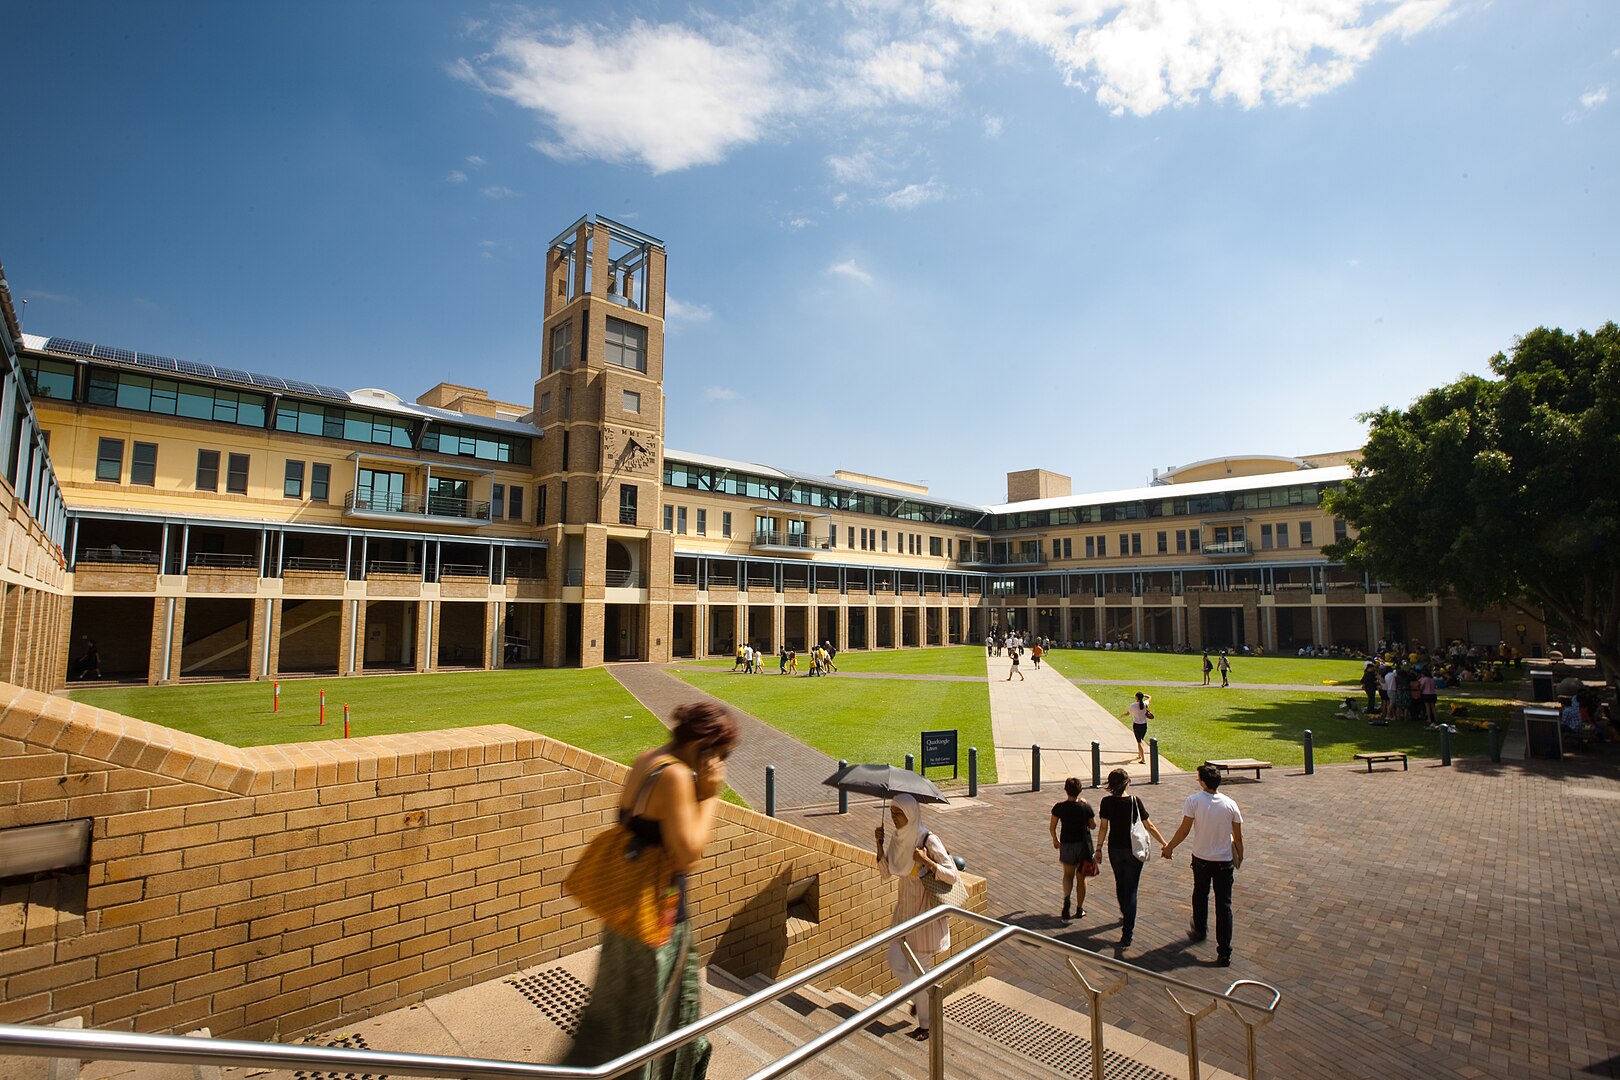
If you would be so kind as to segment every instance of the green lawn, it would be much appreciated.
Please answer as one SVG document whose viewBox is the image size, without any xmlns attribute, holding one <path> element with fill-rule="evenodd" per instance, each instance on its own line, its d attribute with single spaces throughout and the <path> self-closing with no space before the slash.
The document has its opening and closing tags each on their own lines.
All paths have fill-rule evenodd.
<svg viewBox="0 0 1620 1080">
<path fill-rule="evenodd" d="M 900 674 L 936 674 L 984 677 L 986 673 L 984 649 L 972 646 L 955 646 L 918 649 L 841 652 L 834 661 L 840 672 L 870 672 Z M 729 672 L 734 667 L 735 659 L 711 659 L 681 663 L 685 666 Z M 775 672 L 778 668 L 777 656 L 767 656 L 766 672 Z M 799 668 L 801 673 L 810 669 L 808 654 L 800 653 Z"/>
<path fill-rule="evenodd" d="M 853 763 L 903 763 L 905 753 L 920 754 L 920 731 L 958 729 L 961 783 L 966 784 L 968 747 L 980 748 L 980 782 L 988 784 L 996 782 L 987 683 L 921 680 L 846 680 L 839 677 L 813 678 L 749 677 L 727 671 L 680 671 L 677 675 L 694 686 L 741 709 L 810 746 Z M 945 785 L 942 770 L 934 770 L 932 778 Z M 934 654 L 975 650 L 934 650 Z M 839 655 L 839 666 L 843 670 L 845 655 Z"/>
<path fill-rule="evenodd" d="M 1042 659 L 1070 678 L 1078 680 L 1135 680 L 1201 683 L 1202 678 L 1201 653 L 1178 654 L 1059 649 Z M 1362 661 L 1287 657 L 1260 657 L 1238 656 L 1232 659 L 1231 681 L 1241 683 L 1342 686 L 1358 687 L 1363 665 Z M 1212 672 L 1212 681 L 1219 685 L 1219 670 Z"/>
<path fill-rule="evenodd" d="M 1339 698 L 1299 691 L 1265 691 L 1193 687 L 1151 689 L 1153 720 L 1148 734 L 1158 739 L 1162 755 L 1188 770 L 1209 759 L 1249 757 L 1272 761 L 1277 767 L 1303 764 L 1302 732 L 1308 728 L 1313 734 L 1315 761 L 1320 764 L 1351 761 L 1359 751 L 1403 751 L 1422 757 L 1439 757 L 1439 733 L 1411 722 L 1393 722 L 1385 728 L 1333 716 L 1341 704 Z M 1485 732 L 1460 726 L 1453 738 L 1453 753 L 1458 756 L 1484 756 L 1489 752 Z M 1470 716 L 1484 714 L 1469 702 Z M 1099 687 L 1087 690 L 1096 697 Z"/>
<path fill-rule="evenodd" d="M 665 740 L 667 729 L 603 670 L 590 670 L 525 670 L 282 681 L 281 713 L 272 712 L 272 689 L 269 683 L 233 683 L 81 690 L 70 695 L 76 700 L 230 744 L 248 746 L 342 738 L 343 703 L 350 704 L 352 735 L 359 736 L 504 723 L 540 733 L 626 764 L 640 752 Z M 317 727 L 318 690 L 327 690 L 327 724 Z"/>
</svg>

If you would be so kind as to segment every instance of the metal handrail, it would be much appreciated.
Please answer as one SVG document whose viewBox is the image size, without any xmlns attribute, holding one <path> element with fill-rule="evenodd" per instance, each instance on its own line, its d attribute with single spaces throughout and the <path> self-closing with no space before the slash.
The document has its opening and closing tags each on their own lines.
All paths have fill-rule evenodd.
<svg viewBox="0 0 1620 1080">
<path fill-rule="evenodd" d="M 595 1067 L 580 1067 L 400 1052 L 6 1024 L 0 1024 L 0 1051 L 38 1057 L 98 1059 L 291 1070 L 301 1068 L 321 1071 L 482 1080 L 523 1077 L 535 1080 L 607 1080 L 632 1071 L 740 1017 L 754 1011 L 939 918 L 957 916 L 995 931 L 757 1072 L 748 1080 L 770 1080 L 786 1073 L 927 989 L 931 992 L 933 1012 L 940 1010 L 941 984 L 961 968 L 1010 940 L 1048 948 L 1212 999 L 1212 1007 L 1223 1000 L 1247 1027 L 1250 1074 L 1256 1073 L 1253 1029 L 1273 1018 L 1282 995 L 1274 986 L 1242 979 L 1220 992 L 1200 987 L 963 908 L 939 906 L 908 919 L 643 1046 Z M 931 1075 L 937 1080 L 942 1075 L 944 1030 L 940 1024 L 930 1048 Z M 1269 991 L 1271 1000 L 1264 1004 L 1235 996 L 1235 990 L 1250 985 Z M 1260 1014 L 1253 1024 L 1244 1018 L 1244 1009 Z M 1101 1060 L 1100 1047 L 1093 1047 L 1096 1060 Z"/>
</svg>

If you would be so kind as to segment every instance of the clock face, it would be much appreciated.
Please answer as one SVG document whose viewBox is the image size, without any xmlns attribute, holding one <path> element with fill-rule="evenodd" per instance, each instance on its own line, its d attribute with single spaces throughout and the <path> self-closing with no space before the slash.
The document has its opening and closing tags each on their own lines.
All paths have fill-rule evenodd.
<svg viewBox="0 0 1620 1080">
<path fill-rule="evenodd" d="M 612 464 L 622 471 L 643 472 L 652 469 L 656 463 L 656 437 L 648 433 L 639 433 L 627 428 L 608 426 L 603 428 L 604 461 Z"/>
</svg>

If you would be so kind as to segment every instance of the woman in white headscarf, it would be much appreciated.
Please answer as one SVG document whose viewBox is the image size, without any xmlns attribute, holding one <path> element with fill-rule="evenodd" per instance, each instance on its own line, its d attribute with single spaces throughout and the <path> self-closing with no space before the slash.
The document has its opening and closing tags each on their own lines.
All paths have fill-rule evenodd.
<svg viewBox="0 0 1620 1080">
<path fill-rule="evenodd" d="M 919 875 L 930 874 L 946 885 L 957 882 L 958 869 L 940 839 L 921 824 L 919 804 L 912 795 L 900 794 L 893 797 L 889 809 L 894 828 L 888 833 L 881 824 L 875 831 L 878 864 L 885 876 L 897 877 L 898 893 L 892 925 L 897 925 L 936 905 L 937 900 L 923 885 Z M 935 955 L 950 948 L 949 919 L 941 918 L 909 933 L 904 939 L 925 969 L 931 968 Z M 888 963 L 898 982 L 903 985 L 916 977 L 897 939 L 888 949 Z M 920 1041 L 929 1038 L 929 1021 L 926 991 L 915 996 L 912 1006 L 919 1026 L 910 1036 Z"/>
</svg>

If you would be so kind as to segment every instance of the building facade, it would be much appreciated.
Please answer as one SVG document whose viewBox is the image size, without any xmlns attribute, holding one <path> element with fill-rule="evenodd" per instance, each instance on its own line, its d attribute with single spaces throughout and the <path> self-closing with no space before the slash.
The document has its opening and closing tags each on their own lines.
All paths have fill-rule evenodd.
<svg viewBox="0 0 1620 1080">
<path fill-rule="evenodd" d="M 1227 458 L 1173 469 L 1142 489 L 1074 495 L 1066 477 L 1039 469 L 1009 474 L 1006 501 L 985 506 L 940 499 L 921 486 L 843 470 L 828 477 L 665 448 L 665 247 L 656 237 L 588 214 L 548 245 L 540 366 L 531 402 L 503 403 L 474 388 L 442 383 L 409 402 L 383 389 L 346 390 L 66 338 L 8 332 L 20 406 L 37 418 L 39 467 L 61 478 L 42 536 L 58 526 L 60 617 L 47 684 L 67 678 L 74 643 L 95 638 L 103 677 L 166 683 L 188 678 L 574 665 L 728 655 L 744 641 L 769 652 L 827 641 L 844 650 L 977 643 L 993 628 L 1016 628 L 1065 642 L 1126 642 L 1188 648 L 1366 647 L 1380 639 L 1540 643 L 1544 630 L 1508 613 L 1469 613 L 1448 602 L 1406 597 L 1330 562 L 1319 551 L 1344 529 L 1319 506 L 1320 494 L 1349 475 L 1344 456 Z"/>
</svg>

